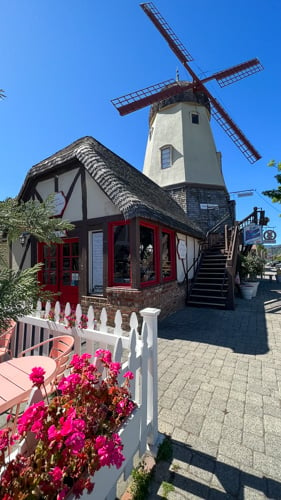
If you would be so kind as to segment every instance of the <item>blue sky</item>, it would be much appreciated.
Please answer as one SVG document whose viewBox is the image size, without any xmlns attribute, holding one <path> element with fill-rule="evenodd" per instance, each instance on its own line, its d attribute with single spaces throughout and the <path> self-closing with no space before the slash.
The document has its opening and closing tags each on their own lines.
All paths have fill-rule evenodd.
<svg viewBox="0 0 281 500">
<path fill-rule="evenodd" d="M 1 54 L 0 86 L 8 97 L 0 102 L 0 161 L 1 169 L 0 200 L 17 194 L 30 167 L 84 135 L 91 135 L 137 168 L 142 169 L 148 129 L 148 107 L 121 118 L 109 100 L 125 94 L 174 77 L 178 67 L 181 79 L 189 79 L 186 72 L 135 0 L 103 0 L 74 0 L 10 0 L 6 2 L 0 0 L 1 14 L 0 22 Z M 261 154 L 263 158 L 252 166 L 213 120 L 212 125 L 217 148 L 223 154 L 223 171 L 229 192 L 254 189 L 254 196 L 240 199 L 235 193 L 230 196 L 237 201 L 237 218 L 241 219 L 250 213 L 255 205 L 264 209 L 270 218 L 269 226 L 278 232 L 277 242 L 281 244 L 281 205 L 275 204 L 261 194 L 263 190 L 275 187 L 274 170 L 267 167 L 268 160 L 281 160 L 280 141 L 280 121 L 281 111 L 280 88 L 281 70 L 280 55 L 281 0 L 237 0 L 231 2 L 224 0 L 202 0 L 198 3 L 185 0 L 154 0 L 156 6 L 193 57 L 192 68 L 199 76 L 208 75 L 258 56 L 264 67 L 263 71 L 222 89 L 214 81 L 206 85 Z"/>
</svg>

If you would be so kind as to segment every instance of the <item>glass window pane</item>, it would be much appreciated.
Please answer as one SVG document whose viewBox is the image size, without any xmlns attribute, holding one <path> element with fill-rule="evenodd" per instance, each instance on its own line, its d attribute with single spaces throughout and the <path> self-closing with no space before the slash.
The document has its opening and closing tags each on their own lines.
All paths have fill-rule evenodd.
<svg viewBox="0 0 281 500">
<path fill-rule="evenodd" d="M 170 146 L 169 146 L 161 149 L 161 167 L 162 169 L 170 167 L 172 164 L 172 159 L 171 157 L 172 151 Z"/>
<path fill-rule="evenodd" d="M 54 271 L 50 272 L 49 277 L 49 284 L 55 285 L 56 283 L 56 273 L 57 272 Z"/>
<path fill-rule="evenodd" d="M 43 254 L 44 258 L 47 258 L 49 255 L 49 247 L 46 245 L 44 245 L 43 248 Z"/>
<path fill-rule="evenodd" d="M 56 269 L 56 261 L 55 259 L 51 259 L 49 262 L 49 268 L 52 269 Z"/>
<path fill-rule="evenodd" d="M 162 240 L 161 251 L 162 271 L 162 277 L 165 278 L 171 276 L 171 237 L 169 233 L 163 232 L 162 233 Z"/>
<path fill-rule="evenodd" d="M 199 115 L 196 113 L 192 113 L 192 123 L 195 124 L 199 124 Z"/>
<path fill-rule="evenodd" d="M 64 272 L 63 275 L 62 279 L 63 285 L 67 286 L 70 285 L 71 285 L 71 277 L 70 273 L 66 272 Z"/>
<path fill-rule="evenodd" d="M 72 242 L 72 256 L 78 256 L 79 254 L 79 244 L 78 242 L 74 242 L 73 244 Z"/>
<path fill-rule="evenodd" d="M 63 246 L 63 256 L 69 256 L 70 254 L 70 247 L 69 243 L 64 243 Z"/>
<path fill-rule="evenodd" d="M 57 246 L 55 245 L 51 245 L 49 248 L 49 253 L 50 257 L 56 257 Z"/>
<path fill-rule="evenodd" d="M 79 261 L 78 257 L 73 257 L 72 260 L 72 270 L 74 271 L 78 271 L 79 269 Z"/>
<path fill-rule="evenodd" d="M 123 225 L 119 225 L 114 227 L 114 275 L 113 279 L 114 283 L 119 283 L 121 284 L 130 283 L 130 227 L 128 223 Z"/>
<path fill-rule="evenodd" d="M 63 261 L 63 269 L 70 269 L 70 259 L 68 258 L 64 258 Z"/>
<path fill-rule="evenodd" d="M 141 277 L 140 275 L 141 282 L 154 281 L 155 279 L 155 262 L 154 239 L 154 229 L 143 226 L 140 226 L 140 267 Z"/>
</svg>

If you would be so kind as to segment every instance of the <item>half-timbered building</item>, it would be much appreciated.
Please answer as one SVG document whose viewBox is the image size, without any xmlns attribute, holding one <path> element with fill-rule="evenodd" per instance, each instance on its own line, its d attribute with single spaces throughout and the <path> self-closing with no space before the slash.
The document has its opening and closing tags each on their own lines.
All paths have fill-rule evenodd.
<svg viewBox="0 0 281 500">
<path fill-rule="evenodd" d="M 62 236 L 63 243 L 48 245 L 39 243 L 28 235 L 25 241 L 14 243 L 12 251 L 12 268 L 24 268 L 42 262 L 43 266 L 39 276 L 40 281 L 48 290 L 61 293 L 60 302 L 75 304 L 79 302 L 86 307 L 91 304 L 98 313 L 104 305 L 113 317 L 118 308 L 125 315 L 148 306 L 160 308 L 162 317 L 184 306 L 186 293 L 185 279 L 189 269 L 197 256 L 200 242 L 204 236 L 200 228 L 189 219 L 184 211 L 168 193 L 143 174 L 92 137 L 83 137 L 31 168 L 27 175 L 19 194 L 19 199 L 25 201 L 32 199 L 42 202 L 50 195 L 54 195 L 54 215 L 67 219 L 74 224 L 74 230 Z"/>
</svg>

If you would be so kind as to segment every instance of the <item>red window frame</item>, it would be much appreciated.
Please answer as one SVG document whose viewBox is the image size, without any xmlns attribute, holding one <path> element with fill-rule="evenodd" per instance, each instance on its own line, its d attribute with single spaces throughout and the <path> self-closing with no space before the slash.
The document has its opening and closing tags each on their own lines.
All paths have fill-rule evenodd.
<svg viewBox="0 0 281 500">
<path fill-rule="evenodd" d="M 151 229 L 154 231 L 153 242 L 154 247 L 153 249 L 155 257 L 154 256 L 155 272 L 155 278 L 154 280 L 146 281 L 141 281 L 140 279 L 140 284 L 141 288 L 144 287 L 148 287 L 160 283 L 160 263 L 159 242 L 159 227 L 151 223 L 144 221 L 140 221 L 140 228 L 142 227 L 146 227 Z M 141 245 L 141 240 L 140 243 Z"/>
<path fill-rule="evenodd" d="M 118 221 L 116 222 L 110 222 L 109 225 L 108 229 L 109 235 L 108 242 L 109 240 L 108 251 L 108 276 L 109 286 L 126 287 L 131 287 L 132 283 L 132 269 L 130 266 L 130 280 L 128 283 L 124 283 L 114 282 L 114 227 L 119 226 L 123 226 L 127 225 L 130 226 L 130 221 Z M 131 242 L 129 238 L 130 247 L 131 246 Z"/>
</svg>

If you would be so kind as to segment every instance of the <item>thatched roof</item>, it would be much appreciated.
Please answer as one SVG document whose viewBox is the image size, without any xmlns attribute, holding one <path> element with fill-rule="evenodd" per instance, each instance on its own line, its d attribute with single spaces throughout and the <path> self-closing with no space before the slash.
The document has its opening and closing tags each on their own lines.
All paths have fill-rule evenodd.
<svg viewBox="0 0 281 500">
<path fill-rule="evenodd" d="M 138 217 L 156 221 L 162 224 L 184 232 L 192 236 L 203 238 L 203 233 L 197 225 L 188 219 L 187 215 L 168 193 L 131 165 L 92 137 L 87 136 L 78 140 L 32 167 L 29 171 L 19 194 L 19 198 L 23 198 L 29 185 L 43 175 L 54 173 L 62 166 L 76 160 L 83 165 L 89 174 L 123 215 L 126 220 Z"/>
</svg>

